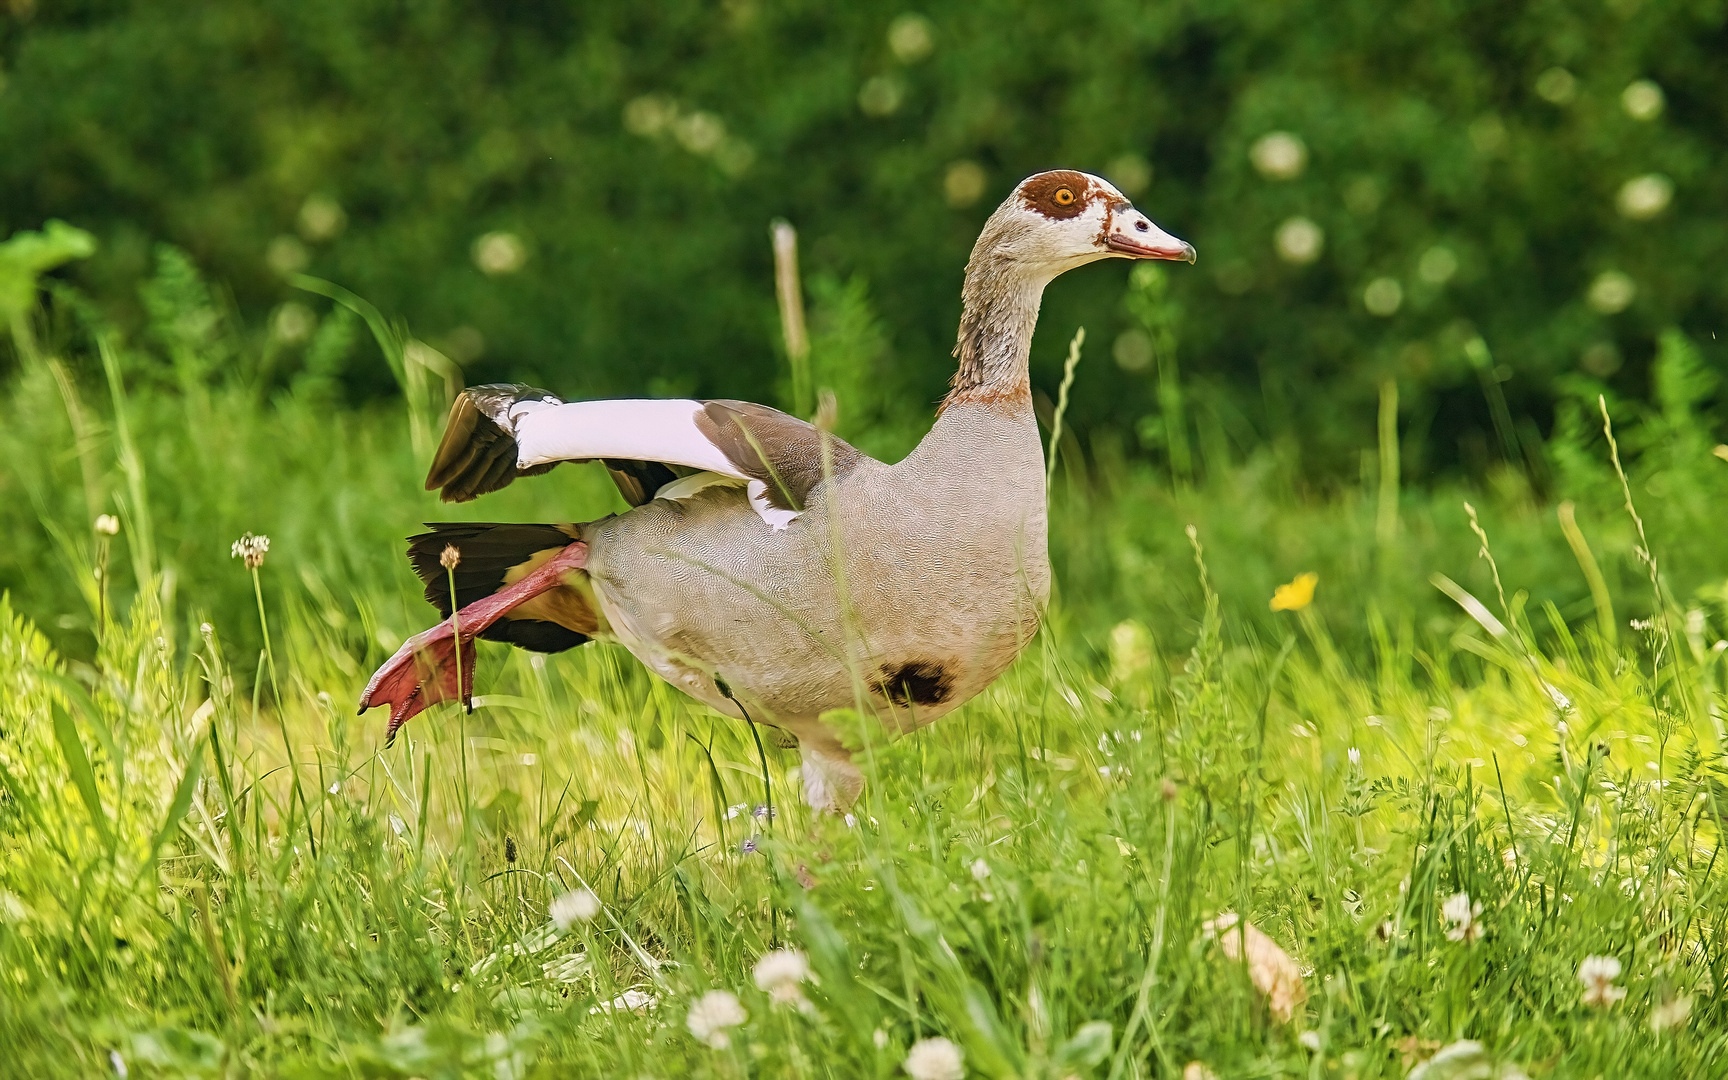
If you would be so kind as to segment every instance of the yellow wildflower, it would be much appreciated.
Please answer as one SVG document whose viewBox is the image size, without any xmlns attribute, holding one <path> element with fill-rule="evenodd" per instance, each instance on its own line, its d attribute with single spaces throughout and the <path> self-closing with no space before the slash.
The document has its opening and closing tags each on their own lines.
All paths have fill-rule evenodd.
<svg viewBox="0 0 1728 1080">
<path fill-rule="evenodd" d="M 1312 602 L 1319 576 L 1312 572 L 1304 572 L 1288 583 L 1277 587 L 1270 602 L 1270 609 L 1274 611 L 1298 611 L 1306 607 Z"/>
</svg>

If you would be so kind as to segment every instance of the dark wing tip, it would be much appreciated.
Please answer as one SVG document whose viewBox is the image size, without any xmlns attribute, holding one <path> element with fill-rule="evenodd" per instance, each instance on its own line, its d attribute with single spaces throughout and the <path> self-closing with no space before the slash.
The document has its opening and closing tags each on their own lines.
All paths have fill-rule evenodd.
<svg viewBox="0 0 1728 1080">
<path fill-rule="evenodd" d="M 508 485 L 515 477 L 518 446 L 510 420 L 510 408 L 517 402 L 530 399 L 559 400 L 546 391 L 520 384 L 488 384 L 465 389 L 452 405 L 442 439 L 435 453 L 425 483 L 426 490 L 441 489 L 441 502 L 463 503 Z"/>
</svg>

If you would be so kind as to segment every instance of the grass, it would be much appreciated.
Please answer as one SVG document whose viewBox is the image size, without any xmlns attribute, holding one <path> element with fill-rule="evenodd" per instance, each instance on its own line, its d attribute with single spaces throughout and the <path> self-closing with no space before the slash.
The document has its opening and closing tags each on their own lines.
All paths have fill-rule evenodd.
<svg viewBox="0 0 1728 1080">
<path fill-rule="evenodd" d="M 418 489 L 431 396 L 410 409 L 338 410 L 315 384 L 275 390 L 234 345 L 235 374 L 152 365 L 147 350 L 58 348 L 46 333 L 43 355 L 25 355 L 4 396 L 0 639 L 0 1042 L 16 1075 L 275 1076 L 896 1076 L 914 1040 L 941 1035 L 963 1047 L 969 1075 L 1052 1077 L 1222 1076 L 1393 1077 L 1462 1038 L 1528 1076 L 1716 1075 L 1725 1064 L 1722 832 L 1723 563 L 1710 528 L 1728 491 L 1682 341 L 1664 348 L 1671 393 L 1645 414 L 1618 404 L 1627 488 L 1581 408 L 1547 446 L 1550 496 L 1509 466 L 1480 490 L 1401 490 L 1372 467 L 1397 452 L 1396 418 L 1368 431 L 1362 484 L 1304 492 L 1299 460 L 1199 437 L 1195 481 L 1174 486 L 1097 435 L 1057 485 L 1057 594 L 1044 634 L 996 687 L 931 729 L 889 745 L 851 716 L 869 779 L 854 821 L 811 817 L 797 801 L 796 760 L 653 680 L 622 650 L 598 644 L 548 659 L 483 645 L 475 714 L 433 709 L 384 749 L 381 717 L 350 712 L 368 671 L 431 617 L 399 555 L 399 537 L 439 509 Z M 617 509 L 596 470 L 565 469 L 464 510 L 497 519 L 560 520 Z M 1205 922 L 1240 911 L 1300 965 L 1305 998 L 1284 1021 Z M 809 954 L 808 1011 L 772 1003 L 750 974 L 763 953 L 787 946 Z M 713 988 L 737 993 L 748 1016 L 724 1050 L 701 1045 L 684 1026 L 691 1002 Z M 1625 1000 L 1588 1007 L 1577 970 L 1587 955 L 1617 957 Z M 1320 574 L 1311 606 L 1270 612 L 1272 589 L 1304 570 Z M 552 901 L 586 888 L 603 902 L 593 920 L 551 921 Z M 227 550 L 247 530 L 272 537 L 255 576 Z M 1459 892 L 1482 908 L 1469 935 L 1441 910 Z M 122 522 L 112 542 L 88 525 L 105 511 Z M 614 1005 L 628 990 L 653 996 L 651 1009 Z"/>
</svg>

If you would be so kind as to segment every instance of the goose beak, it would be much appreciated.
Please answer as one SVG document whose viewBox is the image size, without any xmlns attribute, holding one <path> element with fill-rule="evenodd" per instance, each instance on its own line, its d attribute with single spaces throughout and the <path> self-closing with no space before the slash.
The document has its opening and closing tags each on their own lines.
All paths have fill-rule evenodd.
<svg viewBox="0 0 1728 1080">
<path fill-rule="evenodd" d="M 1112 252 L 1132 258 L 1195 262 L 1197 255 L 1192 245 L 1167 233 L 1139 211 L 1130 208 L 1113 214 L 1104 239 L 1104 246 Z"/>
</svg>

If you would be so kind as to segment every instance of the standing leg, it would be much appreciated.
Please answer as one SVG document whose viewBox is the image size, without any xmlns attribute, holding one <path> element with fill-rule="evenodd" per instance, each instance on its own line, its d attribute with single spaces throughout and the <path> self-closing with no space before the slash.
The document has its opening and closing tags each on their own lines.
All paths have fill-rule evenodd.
<svg viewBox="0 0 1728 1080">
<path fill-rule="evenodd" d="M 833 738 L 810 738 L 800 731 L 799 740 L 802 761 L 801 772 L 805 802 L 816 811 L 843 815 L 857 800 L 864 784 L 864 776 L 852 761 L 850 752 Z"/>
</svg>

